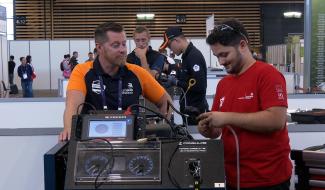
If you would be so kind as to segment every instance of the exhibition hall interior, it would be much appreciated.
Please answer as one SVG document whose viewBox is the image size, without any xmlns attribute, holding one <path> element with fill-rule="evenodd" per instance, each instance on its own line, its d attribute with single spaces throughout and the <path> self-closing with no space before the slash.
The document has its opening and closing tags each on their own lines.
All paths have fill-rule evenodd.
<svg viewBox="0 0 325 190">
<path fill-rule="evenodd" d="M 0 189 L 25 190 L 160 189 L 277 190 L 321 190 L 325 188 L 325 0 L 123 0 L 0 0 L 0 151 Z"/>
</svg>

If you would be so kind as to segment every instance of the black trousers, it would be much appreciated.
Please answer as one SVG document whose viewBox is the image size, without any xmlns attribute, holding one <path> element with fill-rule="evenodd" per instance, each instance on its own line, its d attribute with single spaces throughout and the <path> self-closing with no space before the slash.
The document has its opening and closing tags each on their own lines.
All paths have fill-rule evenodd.
<svg viewBox="0 0 325 190">
<path fill-rule="evenodd" d="M 240 190 L 289 190 L 290 186 L 290 179 L 288 179 L 288 180 L 284 182 L 277 185 L 265 187 L 261 187 L 247 188 L 240 188 Z M 237 190 L 237 188 L 233 188 L 227 185 L 227 190 Z"/>
</svg>

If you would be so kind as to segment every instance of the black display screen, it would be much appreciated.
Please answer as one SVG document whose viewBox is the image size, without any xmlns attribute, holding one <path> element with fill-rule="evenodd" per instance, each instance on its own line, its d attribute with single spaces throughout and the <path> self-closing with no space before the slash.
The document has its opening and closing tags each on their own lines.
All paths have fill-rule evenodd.
<svg viewBox="0 0 325 190">
<path fill-rule="evenodd" d="M 124 120 L 115 121 L 105 120 L 90 120 L 89 123 L 89 130 L 88 137 L 92 138 L 101 137 L 126 137 L 127 135 L 127 122 Z"/>
</svg>

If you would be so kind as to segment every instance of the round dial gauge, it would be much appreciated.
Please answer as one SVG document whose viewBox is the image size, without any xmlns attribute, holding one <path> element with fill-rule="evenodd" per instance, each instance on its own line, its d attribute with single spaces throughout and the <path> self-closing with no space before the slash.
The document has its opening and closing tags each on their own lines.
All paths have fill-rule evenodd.
<svg viewBox="0 0 325 190">
<path fill-rule="evenodd" d="M 128 168 L 131 173 L 137 176 L 145 176 L 152 172 L 153 168 L 153 161 L 149 156 L 145 155 L 138 155 L 131 159 L 128 164 Z"/>
<path fill-rule="evenodd" d="M 101 171 L 106 168 L 107 168 L 108 158 L 106 156 L 102 155 L 93 155 L 88 158 L 87 159 L 85 162 L 84 168 L 86 172 L 89 176 L 94 177 L 98 176 Z"/>
</svg>

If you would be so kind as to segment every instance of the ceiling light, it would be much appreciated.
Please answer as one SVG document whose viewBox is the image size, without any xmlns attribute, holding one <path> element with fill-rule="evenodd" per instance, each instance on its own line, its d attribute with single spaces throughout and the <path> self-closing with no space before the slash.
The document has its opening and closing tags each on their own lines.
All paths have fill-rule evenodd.
<svg viewBox="0 0 325 190">
<path fill-rule="evenodd" d="M 155 14 L 151 13 L 139 13 L 135 16 L 137 16 L 137 19 L 142 20 L 152 20 L 155 16 Z"/>
<path fill-rule="evenodd" d="M 283 14 L 285 18 L 301 18 L 302 14 L 301 12 L 289 11 L 288 12 L 284 12 Z"/>
</svg>

